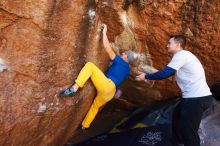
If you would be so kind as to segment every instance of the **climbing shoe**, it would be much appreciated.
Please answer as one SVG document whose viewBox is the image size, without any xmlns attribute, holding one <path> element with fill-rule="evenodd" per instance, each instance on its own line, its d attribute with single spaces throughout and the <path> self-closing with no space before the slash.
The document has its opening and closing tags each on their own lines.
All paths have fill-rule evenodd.
<svg viewBox="0 0 220 146">
<path fill-rule="evenodd" d="M 86 128 L 82 126 L 81 125 L 81 130 L 84 131 L 86 130 Z"/>
<path fill-rule="evenodd" d="M 71 97 L 75 95 L 76 92 L 75 92 L 73 87 L 70 87 L 68 88 L 63 91 L 59 93 L 59 97 L 66 97 L 71 96 Z"/>
<path fill-rule="evenodd" d="M 86 130 L 86 128 L 82 126 L 78 126 L 76 130 L 78 132 L 85 132 Z"/>
</svg>

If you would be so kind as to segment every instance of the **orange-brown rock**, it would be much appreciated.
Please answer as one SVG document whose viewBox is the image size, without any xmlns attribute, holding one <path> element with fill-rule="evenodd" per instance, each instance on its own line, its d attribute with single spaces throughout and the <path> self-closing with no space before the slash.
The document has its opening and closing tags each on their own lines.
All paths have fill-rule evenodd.
<svg viewBox="0 0 220 146">
<path fill-rule="evenodd" d="M 131 49 L 135 52 L 139 59 L 132 65 L 132 74 L 122 87 L 124 93 L 122 98 L 126 99 L 129 103 L 118 104 L 127 109 L 131 109 L 135 106 L 151 103 L 153 101 L 176 96 L 179 95 L 179 91 L 173 79 L 155 82 L 150 85 L 134 81 L 135 71 L 142 68 L 146 65 L 161 69 L 168 63 L 171 57 L 167 52 L 166 47 L 169 35 L 176 34 L 185 34 L 188 40 L 187 49 L 193 52 L 201 61 L 205 69 L 207 78 L 209 85 L 220 79 L 220 15 L 220 4 L 219 0 L 208 1 L 184 0 L 174 1 L 161 0 L 155 1 L 149 0 L 145 1 L 141 0 L 141 4 L 136 0 L 130 5 L 126 11 L 121 8 L 123 0 L 90 0 L 86 1 L 78 0 L 0 0 L 0 130 L 0 145 L 63 145 L 73 137 L 72 141 L 78 141 L 95 134 L 106 129 L 107 125 L 111 125 L 115 119 L 120 118 L 125 113 L 115 114 L 113 111 L 112 115 L 119 115 L 108 122 L 103 122 L 107 118 L 100 118 L 103 117 L 111 118 L 112 116 L 101 113 L 101 117 L 97 117 L 102 125 L 96 129 L 97 125 L 92 125 L 93 129 L 86 134 L 88 135 L 80 134 L 76 129 L 80 124 L 91 104 L 95 95 L 95 90 L 90 81 L 74 98 L 59 99 L 56 95 L 60 90 L 73 83 L 80 70 L 87 61 L 93 62 L 104 71 L 105 71 L 109 61 L 108 57 L 101 44 L 99 27 L 103 23 L 108 24 L 108 36 L 115 51 L 119 53 L 124 50 Z M 112 106 L 117 105 L 113 101 Z"/>
</svg>

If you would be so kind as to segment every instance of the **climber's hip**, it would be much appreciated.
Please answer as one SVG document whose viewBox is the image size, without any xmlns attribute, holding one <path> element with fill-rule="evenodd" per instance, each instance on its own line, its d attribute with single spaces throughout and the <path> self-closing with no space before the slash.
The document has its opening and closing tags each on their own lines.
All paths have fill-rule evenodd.
<svg viewBox="0 0 220 146">
<path fill-rule="evenodd" d="M 94 84 L 97 90 L 97 94 L 100 96 L 97 96 L 103 98 L 106 102 L 112 99 L 116 91 L 116 87 L 114 83 L 111 79 L 106 78 L 106 79 L 101 82 L 102 83 L 97 85 L 95 82 Z"/>
</svg>

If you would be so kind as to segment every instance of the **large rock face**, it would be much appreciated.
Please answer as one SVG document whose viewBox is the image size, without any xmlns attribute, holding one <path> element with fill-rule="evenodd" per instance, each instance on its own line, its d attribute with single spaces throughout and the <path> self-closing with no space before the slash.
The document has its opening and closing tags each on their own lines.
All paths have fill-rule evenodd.
<svg viewBox="0 0 220 146">
<path fill-rule="evenodd" d="M 162 69 L 169 61 L 172 56 L 167 53 L 166 46 L 170 34 L 185 34 L 188 40 L 187 49 L 193 52 L 201 61 L 205 69 L 208 83 L 211 84 L 220 79 L 220 15 L 220 4 L 219 0 L 206 1 L 189 0 L 169 1 L 165 0 L 151 1 L 135 1 L 129 6 L 127 12 L 121 8 L 123 0 L 89 0 L 85 1 L 79 0 L 0 0 L 0 130 L 0 145 L 63 145 L 74 135 L 78 134 L 76 129 L 81 122 L 93 100 L 95 94 L 95 90 L 90 81 L 74 98 L 59 99 L 56 95 L 60 90 L 73 83 L 83 65 L 88 61 L 94 62 L 98 66 L 105 71 L 109 61 L 108 57 L 101 44 L 99 28 L 102 22 L 108 24 L 108 36 L 116 52 L 120 52 L 131 48 L 139 58 L 132 66 L 132 74 L 122 87 L 124 94 L 123 98 L 136 105 L 147 104 L 153 101 L 171 97 L 178 95 L 179 91 L 173 79 L 155 82 L 150 85 L 135 82 L 133 77 L 135 72 L 147 65 L 153 66 L 158 69 Z"/>
</svg>

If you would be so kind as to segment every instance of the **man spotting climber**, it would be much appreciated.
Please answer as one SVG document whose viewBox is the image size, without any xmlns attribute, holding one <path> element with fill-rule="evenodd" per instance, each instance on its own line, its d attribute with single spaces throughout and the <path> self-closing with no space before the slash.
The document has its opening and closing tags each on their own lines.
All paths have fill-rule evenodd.
<svg viewBox="0 0 220 146">
<path fill-rule="evenodd" d="M 82 123 L 82 129 L 89 128 L 96 115 L 101 107 L 104 105 L 114 97 L 116 90 L 127 77 L 129 76 L 130 72 L 130 67 L 129 63 L 134 60 L 134 57 L 132 52 L 130 51 L 126 51 L 120 55 L 116 55 L 111 46 L 106 34 L 107 30 L 107 27 L 104 23 L 103 28 L 103 45 L 111 60 L 112 60 L 112 64 L 108 69 L 107 73 L 105 74 L 94 64 L 90 62 L 86 63 L 85 65 L 80 72 L 76 80 L 74 85 L 61 92 L 59 95 L 60 97 L 73 96 L 74 96 L 77 91 L 81 86 L 81 89 L 90 77 L 97 91 L 97 94 L 87 114 Z"/>
<path fill-rule="evenodd" d="M 172 129 L 172 138 L 174 146 L 176 146 L 180 144 L 184 144 L 184 146 L 200 146 L 200 139 L 198 133 L 198 131 L 202 116 L 203 112 L 209 107 L 211 106 L 212 100 L 212 96 L 209 88 L 207 84 L 204 70 L 200 62 L 195 55 L 194 55 L 189 51 L 184 50 L 186 42 L 185 36 L 178 35 L 171 37 L 167 46 L 169 52 L 173 54 L 173 57 L 169 64 L 163 69 L 157 72 L 147 74 L 139 72 L 139 75 L 135 78 L 140 81 L 143 80 L 145 81 L 150 80 L 161 80 L 169 77 L 176 74 L 176 81 L 182 92 L 182 96 L 180 104 L 176 107 L 173 114 Z"/>
</svg>

